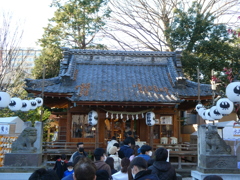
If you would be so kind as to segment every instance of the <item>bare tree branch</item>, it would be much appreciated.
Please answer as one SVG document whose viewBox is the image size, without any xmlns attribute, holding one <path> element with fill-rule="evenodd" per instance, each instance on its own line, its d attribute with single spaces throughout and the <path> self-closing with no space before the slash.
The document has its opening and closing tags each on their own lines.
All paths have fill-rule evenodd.
<svg viewBox="0 0 240 180">
<path fill-rule="evenodd" d="M 106 37 L 110 39 L 118 45 L 118 49 L 131 50 L 145 50 L 160 51 L 164 50 L 171 49 L 171 45 L 169 41 L 169 37 L 166 35 L 165 31 L 169 26 L 173 20 L 174 16 L 174 12 L 175 8 L 179 7 L 185 9 L 191 7 L 193 1 L 183 0 L 134 0 L 136 1 L 128 0 L 110 0 L 110 7 L 112 11 L 110 20 L 107 25 L 107 28 L 103 30 Z M 224 15 L 228 14 L 232 9 L 239 5 L 240 0 L 198 0 L 196 1 L 202 5 L 202 7 L 199 11 L 205 14 L 213 15 L 218 18 L 220 18 Z"/>
</svg>

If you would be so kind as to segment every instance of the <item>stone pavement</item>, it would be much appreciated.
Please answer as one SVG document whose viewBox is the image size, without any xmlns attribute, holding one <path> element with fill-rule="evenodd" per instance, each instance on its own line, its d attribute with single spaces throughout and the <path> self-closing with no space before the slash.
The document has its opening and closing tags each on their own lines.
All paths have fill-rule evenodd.
<svg viewBox="0 0 240 180">
<path fill-rule="evenodd" d="M 0 173 L 0 179 L 3 180 L 28 180 L 28 179 L 32 173 Z"/>
</svg>

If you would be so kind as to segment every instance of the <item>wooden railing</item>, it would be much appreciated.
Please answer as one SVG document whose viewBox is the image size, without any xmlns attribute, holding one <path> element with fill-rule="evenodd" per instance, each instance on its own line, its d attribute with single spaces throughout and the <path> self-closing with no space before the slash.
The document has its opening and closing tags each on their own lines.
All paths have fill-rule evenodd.
<svg viewBox="0 0 240 180">
<path fill-rule="evenodd" d="M 188 166 L 196 167 L 197 165 L 197 144 L 187 144 L 183 143 L 185 144 L 154 144 L 154 150 L 160 147 L 163 147 L 167 149 L 170 149 L 170 160 L 171 164 L 175 166 L 178 169 L 182 169 L 184 165 L 185 167 Z M 55 161 L 52 161 L 50 157 L 56 156 L 58 155 L 65 154 L 68 158 L 77 150 L 76 143 L 77 142 L 44 142 L 43 145 L 43 161 L 48 164 L 55 163 Z M 91 153 L 92 153 L 95 148 L 95 142 L 84 142 L 84 148 L 86 152 Z M 99 147 L 103 147 L 103 143 L 99 143 Z"/>
<path fill-rule="evenodd" d="M 43 150 L 43 161 L 46 163 L 52 163 L 54 162 L 50 160 L 51 158 L 49 157 L 54 156 L 58 156 L 64 154 L 69 158 L 77 149 L 76 142 L 43 142 L 43 146 L 42 144 Z M 95 142 L 84 142 L 84 149 L 87 153 L 91 154 L 95 148 Z M 102 145 L 103 147 L 103 143 L 99 143 L 100 148 Z"/>
<path fill-rule="evenodd" d="M 172 165 L 176 166 L 177 169 L 182 169 L 184 165 L 185 167 L 187 166 L 196 167 L 197 165 L 198 154 L 197 151 L 197 144 L 188 144 L 184 143 L 182 144 L 156 144 L 156 149 L 160 147 L 163 147 L 170 150 L 169 157 L 170 155 L 170 161 Z"/>
</svg>

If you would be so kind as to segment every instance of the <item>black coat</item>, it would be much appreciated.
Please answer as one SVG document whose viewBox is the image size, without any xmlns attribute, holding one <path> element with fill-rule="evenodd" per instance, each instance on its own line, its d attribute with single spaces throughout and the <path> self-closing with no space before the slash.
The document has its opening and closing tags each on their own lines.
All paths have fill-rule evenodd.
<svg viewBox="0 0 240 180">
<path fill-rule="evenodd" d="M 175 168 L 171 165 L 171 163 L 164 161 L 155 161 L 152 166 L 148 167 L 148 169 L 152 170 L 153 175 L 154 174 L 158 174 L 156 175 L 158 176 L 160 180 L 177 180 Z"/>
<path fill-rule="evenodd" d="M 145 179 L 150 180 L 159 180 L 159 179 L 156 174 L 151 174 L 151 170 L 143 170 L 139 172 L 138 172 L 135 177 L 134 180 L 147 180 Z"/>
</svg>

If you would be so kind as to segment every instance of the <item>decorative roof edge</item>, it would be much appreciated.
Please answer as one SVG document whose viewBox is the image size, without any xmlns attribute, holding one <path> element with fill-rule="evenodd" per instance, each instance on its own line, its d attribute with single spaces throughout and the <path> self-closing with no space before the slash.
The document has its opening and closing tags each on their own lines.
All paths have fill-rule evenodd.
<svg viewBox="0 0 240 180">
<path fill-rule="evenodd" d="M 63 53 L 79 55 L 104 55 L 121 56 L 149 56 L 168 57 L 172 57 L 176 55 L 176 52 L 172 52 L 158 51 L 126 51 L 108 50 L 95 50 L 77 49 L 72 49 L 64 47 L 60 48 L 62 49 Z"/>
</svg>

